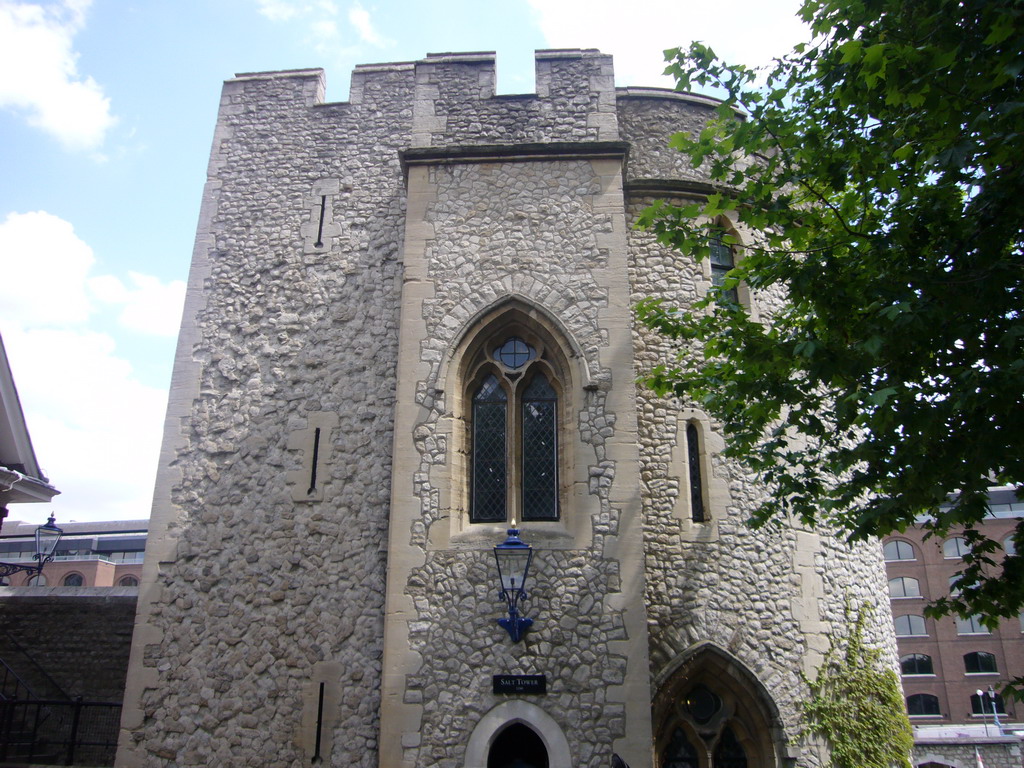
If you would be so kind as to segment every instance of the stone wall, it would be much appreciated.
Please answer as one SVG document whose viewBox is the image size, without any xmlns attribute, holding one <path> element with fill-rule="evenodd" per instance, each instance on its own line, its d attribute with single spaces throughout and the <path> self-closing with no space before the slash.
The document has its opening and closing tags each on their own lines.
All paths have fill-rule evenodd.
<svg viewBox="0 0 1024 768">
<path fill-rule="evenodd" d="M 137 588 L 0 587 L 0 658 L 9 663 L 16 673 L 30 685 L 37 696 L 47 698 L 56 695 L 48 681 L 39 675 L 37 668 L 25 660 L 19 648 L 28 652 L 31 657 L 69 697 L 81 696 L 88 701 L 121 703 L 124 692 L 137 598 Z"/>
<path fill-rule="evenodd" d="M 913 765 L 927 765 L 932 763 L 953 768 L 976 768 L 982 765 L 986 768 L 1021 768 L 1024 764 L 1024 751 L 1022 751 L 1022 740 L 1019 736 L 1011 737 L 1007 736 L 1002 738 L 952 739 L 940 739 L 916 738 L 913 753 Z"/>
<path fill-rule="evenodd" d="M 320 682 L 327 705 L 320 727 L 320 750 L 337 764 L 370 766 L 376 763 L 382 644 L 384 572 L 397 331 L 398 250 L 404 195 L 398 150 L 407 145 L 412 83 L 408 67 L 356 72 L 351 104 L 320 105 L 323 87 L 319 71 L 240 76 L 225 85 L 179 345 L 145 571 L 139 633 L 134 652 L 119 765 L 245 765 L 253 754 L 274 754 L 278 764 L 307 763 L 315 754 Z"/>
<path fill-rule="evenodd" d="M 615 90 L 609 56 L 579 50 L 538 52 L 537 94 L 495 98 L 492 54 L 443 54 L 414 63 L 357 67 L 348 104 L 322 104 L 322 72 L 242 74 L 224 86 L 177 355 L 145 567 L 118 766 L 247 765 L 272 753 L 275 765 L 481 766 L 495 731 L 516 718 L 542 731 L 555 768 L 607 765 L 613 751 L 637 768 L 651 763 L 651 697 L 668 689 L 696 648 L 711 648 L 752 687 L 781 758 L 816 766 L 820 758 L 795 746 L 801 671 L 811 672 L 847 602 L 885 596 L 880 554 L 867 547 L 851 551 L 827 534 L 790 528 L 752 533 L 743 522 L 763 492 L 754 479 L 721 458 L 722 435 L 699 409 L 636 392 L 636 375 L 669 353 L 663 340 L 633 326 L 632 304 L 655 294 L 686 306 L 710 285 L 709 267 L 665 250 L 630 225 L 656 190 L 699 195 L 707 180 L 663 146 L 673 129 L 697 129 L 713 110 L 709 99 L 641 89 Z M 509 328 L 544 342 L 559 393 L 560 519 L 523 526 L 523 538 L 538 549 L 528 612 L 537 620 L 524 642 L 513 646 L 494 621 L 501 613 L 491 551 L 507 526 L 469 523 L 466 360 Z M 688 512 L 680 431 L 687 422 L 700 424 L 708 481 L 709 522 L 693 525 Z M 527 702 L 491 692 L 492 674 L 546 674 L 549 694 Z M 874 640 L 888 644 L 888 602 L 882 600 Z M 743 296 L 769 314 L 774 297 Z"/>
</svg>

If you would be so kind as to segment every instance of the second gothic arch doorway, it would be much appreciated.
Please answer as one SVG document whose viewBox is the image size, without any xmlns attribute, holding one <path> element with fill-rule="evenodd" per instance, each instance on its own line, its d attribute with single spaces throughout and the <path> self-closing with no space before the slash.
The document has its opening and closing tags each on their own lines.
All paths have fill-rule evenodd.
<svg viewBox="0 0 1024 768">
<path fill-rule="evenodd" d="M 779 764 L 781 730 L 775 706 L 765 690 L 747 670 L 724 652 L 712 646 L 706 646 L 687 658 L 661 686 L 653 704 L 656 741 L 656 765 L 660 768 L 776 768 Z"/>
</svg>

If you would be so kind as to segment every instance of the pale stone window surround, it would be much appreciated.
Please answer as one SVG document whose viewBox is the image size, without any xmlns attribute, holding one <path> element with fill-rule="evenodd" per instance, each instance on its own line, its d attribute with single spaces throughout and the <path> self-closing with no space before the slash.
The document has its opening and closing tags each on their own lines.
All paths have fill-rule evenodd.
<svg viewBox="0 0 1024 768">
<path fill-rule="evenodd" d="M 652 686 L 656 692 L 652 705 L 654 721 L 656 759 L 660 759 L 675 729 L 681 727 L 697 750 L 710 746 L 699 734 L 703 727 L 722 732 L 728 725 L 743 746 L 750 768 L 787 764 L 785 760 L 796 756 L 794 746 L 787 743 L 779 710 L 768 690 L 755 674 L 734 656 L 716 645 L 705 641 L 695 645 L 672 661 L 655 679 Z M 700 726 L 687 715 L 684 704 L 687 692 L 702 684 L 722 699 L 722 707 L 713 721 Z M 707 764 L 711 757 L 709 748 L 702 764 Z"/>
<path fill-rule="evenodd" d="M 542 740 L 548 753 L 549 768 L 573 768 L 568 741 L 558 723 L 539 706 L 523 700 L 511 700 L 497 705 L 483 716 L 474 729 L 467 744 L 464 768 L 486 768 L 490 747 L 502 730 L 511 725 L 520 723 L 532 729 Z"/>
<path fill-rule="evenodd" d="M 744 247 L 745 239 L 735 224 L 728 217 L 720 216 L 713 220 L 709 220 L 705 223 L 709 231 L 716 231 L 735 240 L 731 245 L 734 266 L 739 265 L 744 256 Z M 746 309 L 752 320 L 758 321 L 759 317 L 756 305 L 753 301 L 749 287 L 741 281 L 736 287 L 737 297 L 740 305 Z M 699 289 L 701 293 L 706 293 L 713 283 L 712 267 L 710 258 L 705 258 L 700 261 L 702 276 L 706 282 Z"/>
<path fill-rule="evenodd" d="M 454 448 L 448 452 L 444 475 L 438 475 L 442 508 L 450 510 L 449 525 L 431 525 L 430 546 L 438 548 L 474 549 L 491 548 L 504 534 L 508 523 L 471 523 L 469 514 L 470 462 L 470 421 L 473 388 L 479 380 L 478 372 L 488 365 L 492 348 L 512 336 L 520 336 L 528 343 L 547 352 L 544 363 L 549 382 L 558 394 L 558 462 L 560 519 L 556 521 L 533 521 L 523 524 L 524 540 L 541 549 L 580 549 L 591 545 L 592 527 L 586 510 L 590 506 L 588 466 L 596 462 L 593 451 L 583 444 L 577 427 L 581 410 L 585 407 L 586 390 L 593 389 L 582 352 L 563 325 L 542 309 L 523 297 L 505 296 L 468 322 L 445 357 L 438 379 L 451 394 L 447 424 L 439 424 L 439 436 L 447 429 L 448 444 Z"/>
<path fill-rule="evenodd" d="M 286 446 L 289 450 L 299 452 L 301 464 L 298 468 L 286 474 L 286 482 L 291 488 L 293 502 L 318 502 L 324 500 L 324 487 L 331 481 L 330 464 L 333 457 L 333 447 L 332 434 L 339 424 L 339 417 L 336 412 L 306 412 L 306 427 L 292 430 L 288 436 Z"/>
<path fill-rule="evenodd" d="M 335 200 L 344 192 L 350 191 L 347 187 L 343 187 L 340 179 L 321 179 L 314 183 L 310 196 L 305 202 L 308 213 L 307 220 L 300 225 L 300 233 L 303 238 L 303 253 L 312 253 L 330 251 L 334 242 L 342 233 L 341 225 L 334 221 L 333 213 Z"/>
<path fill-rule="evenodd" d="M 710 419 L 704 413 L 691 408 L 681 408 L 678 414 L 676 439 L 671 453 L 670 477 L 678 481 L 678 493 L 672 514 L 681 522 L 683 541 L 714 541 L 718 539 L 718 520 L 725 516 L 727 507 L 732 503 L 727 480 L 718 476 L 713 470 L 711 456 L 724 450 L 725 444 L 723 438 L 711 429 Z M 690 493 L 690 472 L 686 428 L 691 425 L 696 428 L 698 437 L 699 459 L 701 463 L 702 489 L 704 505 L 704 522 L 694 522 Z"/>
</svg>

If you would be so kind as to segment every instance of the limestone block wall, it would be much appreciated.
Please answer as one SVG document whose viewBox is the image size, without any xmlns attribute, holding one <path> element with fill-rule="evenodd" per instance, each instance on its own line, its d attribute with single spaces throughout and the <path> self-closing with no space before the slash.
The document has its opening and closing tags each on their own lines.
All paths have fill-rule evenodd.
<svg viewBox="0 0 1024 768">
<path fill-rule="evenodd" d="M 321 71 L 241 75 L 224 86 L 180 337 L 141 593 L 118 765 L 249 765 L 254 755 L 273 755 L 276 766 L 306 764 L 316 755 L 318 706 L 323 693 L 318 757 L 333 765 L 376 765 L 383 624 L 384 575 L 397 338 L 400 223 L 405 200 L 398 150 L 408 144 L 413 69 L 401 66 L 357 69 L 348 104 L 324 105 Z"/>
<path fill-rule="evenodd" d="M 479 721 L 505 699 L 490 692 L 492 674 L 545 674 L 549 694 L 536 703 L 555 720 L 568 741 L 574 765 L 605 765 L 616 748 L 642 765 L 648 751 L 646 653 L 640 586 L 642 582 L 636 478 L 635 425 L 621 194 L 621 160 L 498 158 L 412 166 L 405 250 L 405 280 L 389 572 L 389 633 L 386 645 L 385 710 L 382 765 L 458 766 L 470 763 L 465 750 Z M 557 325 L 575 353 L 576 376 L 563 383 L 570 414 L 564 433 L 569 459 L 561 521 L 522 524 L 524 539 L 538 548 L 528 613 L 537 620 L 524 642 L 513 646 L 494 620 L 501 615 L 491 548 L 503 538 L 505 525 L 467 525 L 468 510 L 456 490 L 467 481 L 456 465 L 460 392 L 456 369 L 461 337 L 508 302 Z"/>
</svg>

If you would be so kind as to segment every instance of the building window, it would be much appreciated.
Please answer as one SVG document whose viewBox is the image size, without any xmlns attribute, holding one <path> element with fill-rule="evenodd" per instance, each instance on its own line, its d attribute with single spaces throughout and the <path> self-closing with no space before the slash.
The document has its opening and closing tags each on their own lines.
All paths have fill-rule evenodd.
<svg viewBox="0 0 1024 768">
<path fill-rule="evenodd" d="M 82 587 L 84 584 L 84 579 L 82 575 L 78 573 L 69 573 L 64 578 L 61 585 L 68 587 Z"/>
<path fill-rule="evenodd" d="M 719 287 L 725 285 L 727 273 L 735 267 L 735 256 L 732 246 L 725 239 L 725 232 L 716 229 L 711 235 L 709 239 L 712 284 Z M 722 293 L 722 298 L 729 303 L 738 304 L 738 294 L 736 289 L 732 288 Z"/>
<path fill-rule="evenodd" d="M 894 561 L 911 561 L 917 559 L 913 545 L 906 541 L 900 540 L 890 540 L 884 544 L 883 551 L 885 560 L 889 562 Z"/>
<path fill-rule="evenodd" d="M 118 582 L 118 586 L 127 587 L 135 587 L 139 585 L 139 579 L 132 575 L 124 575 Z"/>
<path fill-rule="evenodd" d="M 941 715 L 938 698 L 931 694 L 920 693 L 911 695 L 906 698 L 907 711 L 910 716 L 937 716 Z"/>
<path fill-rule="evenodd" d="M 689 490 L 691 517 L 692 522 L 706 522 L 704 499 L 705 484 L 704 477 L 704 469 L 701 459 L 699 428 L 691 421 L 686 427 L 686 439 L 687 461 L 689 473 Z"/>
<path fill-rule="evenodd" d="M 971 551 L 965 539 L 961 537 L 955 537 L 945 541 L 943 545 L 943 554 L 946 559 L 959 559 Z"/>
<path fill-rule="evenodd" d="M 996 693 L 993 698 L 989 693 L 984 693 L 980 696 L 977 694 L 972 694 L 970 698 L 971 702 L 971 712 L 975 715 L 993 715 L 993 708 L 996 714 L 1005 714 L 1004 703 L 1000 694 Z"/>
<path fill-rule="evenodd" d="M 512 509 L 512 517 L 526 521 L 558 520 L 559 516 L 558 451 L 559 398 L 552 369 L 539 348 L 514 334 L 493 347 L 487 360 L 479 367 L 471 393 L 471 469 L 470 522 L 504 522 Z"/>
<path fill-rule="evenodd" d="M 906 676 L 913 675 L 934 675 L 932 658 L 928 655 L 924 654 L 915 653 L 902 656 L 900 659 L 901 674 Z"/>
<path fill-rule="evenodd" d="M 901 615 L 894 618 L 895 633 L 897 637 L 920 636 L 927 636 L 927 632 L 924 618 L 919 615 Z"/>
<path fill-rule="evenodd" d="M 966 674 L 997 674 L 996 658 L 994 654 L 983 652 L 971 652 L 963 656 Z"/>
<path fill-rule="evenodd" d="M 897 577 L 889 580 L 889 590 L 891 598 L 917 598 L 921 597 L 920 585 L 917 579 L 910 577 Z"/>
<path fill-rule="evenodd" d="M 1006 555 L 1016 555 L 1016 545 L 1014 540 L 1014 536 L 1012 534 L 1004 539 L 1002 543 L 1003 548 Z"/>
<path fill-rule="evenodd" d="M 700 765 L 697 751 L 682 728 L 676 728 L 673 732 L 670 740 L 662 753 L 661 765 L 665 768 L 696 768 Z"/>
<path fill-rule="evenodd" d="M 960 635 L 975 634 L 990 634 L 990 631 L 982 624 L 979 616 L 975 615 L 963 618 L 961 617 L 956 617 L 957 633 Z"/>
</svg>

